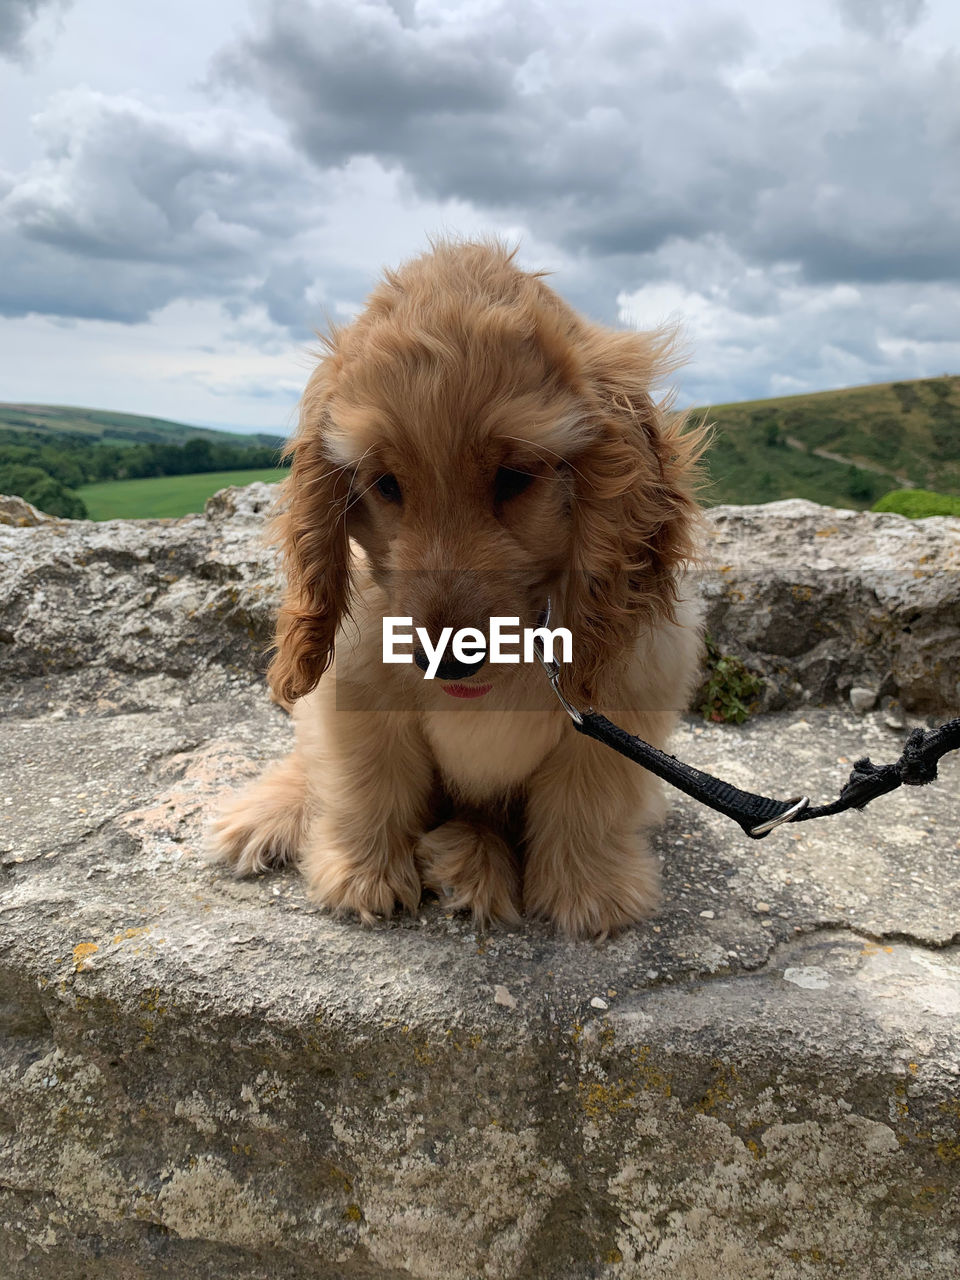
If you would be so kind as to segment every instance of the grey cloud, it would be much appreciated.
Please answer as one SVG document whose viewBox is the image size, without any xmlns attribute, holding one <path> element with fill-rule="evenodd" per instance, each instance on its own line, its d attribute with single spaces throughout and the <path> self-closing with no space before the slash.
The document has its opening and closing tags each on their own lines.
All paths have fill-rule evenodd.
<svg viewBox="0 0 960 1280">
<path fill-rule="evenodd" d="M 323 165 L 339 164 L 355 154 L 402 154 L 409 149 L 413 127 L 440 117 L 467 121 L 500 110 L 514 100 L 512 59 L 499 32 L 481 46 L 461 34 L 445 35 L 426 23 L 416 24 L 413 9 L 389 4 L 357 4 L 328 0 L 318 10 L 299 0 L 283 0 L 273 8 L 265 31 L 224 54 L 217 60 L 216 75 L 236 85 L 246 85 L 251 70 L 261 70 L 260 80 L 282 115 L 295 124 L 298 140 Z"/>
<path fill-rule="evenodd" d="M 644 326 L 669 317 L 659 310 L 658 287 L 677 303 L 674 316 L 683 322 L 691 363 L 678 375 L 685 403 L 717 403 L 751 397 L 938 374 L 960 362 L 960 292 L 949 284 L 904 282 L 825 286 L 806 282 L 797 267 L 761 272 L 722 243 L 695 247 L 692 253 L 677 242 L 642 260 L 642 276 L 653 285 L 653 297 L 643 301 L 643 291 L 626 301 L 625 319 Z"/>
<path fill-rule="evenodd" d="M 64 8 L 70 0 L 0 0 L 0 55 L 19 62 L 29 56 L 25 38 L 42 8 Z"/>
<path fill-rule="evenodd" d="M 196 286 L 188 271 L 137 263 L 105 264 L 95 258 L 27 242 L 8 232 L 0 232 L 0 315 L 23 316 L 33 313 L 66 318 L 103 320 L 129 324 L 145 321 L 152 312 L 181 296 L 196 296 Z"/>
<path fill-rule="evenodd" d="M 58 98 L 40 120 L 46 156 L 23 175 L 7 176 L 0 201 L 0 313 L 39 312 L 137 322 L 178 297 L 211 297 L 256 302 L 257 283 L 285 253 L 297 232 L 313 225 L 323 186 L 318 176 L 279 138 L 251 130 L 227 114 L 181 115 L 157 113 L 132 100 L 79 90 Z"/>
<path fill-rule="evenodd" d="M 927 9 L 926 0 L 837 0 L 837 7 L 844 22 L 850 27 L 875 38 L 895 37 L 917 25 Z"/>
<path fill-rule="evenodd" d="M 44 157 L 22 174 L 0 174 L 0 311 L 141 321 L 177 298 L 216 298 L 235 329 L 265 350 L 290 334 L 298 341 L 361 302 L 380 263 L 422 248 L 426 232 L 486 227 L 521 237 L 521 259 L 531 266 L 556 266 L 556 287 L 582 310 L 600 320 L 616 320 L 618 295 L 656 284 L 681 286 L 712 319 L 690 337 L 700 360 L 683 379 L 690 398 L 704 401 L 879 378 L 950 365 L 958 293 L 934 282 L 960 275 L 954 237 L 960 206 L 955 55 L 935 56 L 890 34 L 923 14 L 911 0 L 883 4 L 882 32 L 865 29 L 872 8 L 843 0 L 849 30 L 831 47 L 812 45 L 772 65 L 749 55 L 753 36 L 743 22 L 704 14 L 693 28 L 653 29 L 627 0 L 608 0 L 587 10 L 576 0 L 440 8 L 401 0 L 285 0 L 263 8 L 260 27 L 217 57 L 210 83 L 263 97 L 284 124 L 287 136 L 251 129 L 238 111 L 161 112 L 133 100 L 79 90 L 49 105 L 40 118 Z M 818 312 L 810 298 L 845 280 L 859 283 L 860 297 Z"/>
<path fill-rule="evenodd" d="M 766 107 L 771 135 L 788 139 L 790 163 L 782 166 L 777 182 L 759 193 L 749 231 L 758 256 L 765 260 L 799 261 L 810 280 L 879 280 L 958 278 L 960 267 L 955 230 L 960 212 L 960 171 L 955 140 L 960 129 L 960 105 L 955 92 L 956 71 L 950 59 L 933 62 L 885 48 L 814 60 L 813 54 L 797 60 Z"/>
<path fill-rule="evenodd" d="M 302 164 L 275 138 L 236 128 L 236 121 L 222 117 L 164 116 L 132 100 L 79 90 L 58 98 L 40 120 L 47 158 L 11 185 L 1 210 L 25 237 L 94 257 L 162 261 L 215 260 L 247 253 L 258 236 L 286 230 L 278 216 L 277 190 L 300 185 L 299 196 L 306 195 Z"/>
<path fill-rule="evenodd" d="M 664 38 L 628 11 L 607 25 L 572 9 L 558 16 L 538 3 L 498 8 L 480 24 L 402 23 L 387 3 L 356 6 L 325 0 L 314 6 L 285 0 L 269 9 L 264 30 L 221 55 L 214 73 L 223 81 L 259 89 L 290 128 L 298 144 L 321 166 L 341 164 L 352 155 L 369 154 L 406 169 L 424 194 L 441 198 L 460 197 L 498 208 L 526 208 L 530 202 L 576 200 L 621 189 L 639 192 L 655 166 L 658 135 L 696 114 L 718 144 L 730 96 L 717 73 L 738 59 L 748 37 L 741 24 L 706 22 L 703 41 L 681 41 L 675 49 L 664 48 Z M 665 181 L 654 197 L 676 212 L 686 192 L 672 193 Z M 665 166 L 671 178 L 684 168 L 681 154 L 673 153 Z M 701 183 L 698 165 L 690 181 Z M 695 198 L 685 202 L 693 213 Z"/>
<path fill-rule="evenodd" d="M 352 6 L 321 0 L 316 5 L 279 3 L 268 10 L 263 29 L 223 55 L 216 74 L 262 93 L 318 167 L 341 165 L 351 154 L 371 154 L 405 172 L 422 196 L 466 199 L 500 217 L 523 217 L 535 232 L 568 250 L 624 259 L 649 253 L 671 239 L 721 235 L 757 262 L 798 261 L 809 279 L 927 279 L 960 271 L 954 243 L 960 196 L 955 144 L 960 118 L 954 65 L 891 45 L 814 48 L 759 77 L 737 77 L 752 36 L 742 23 L 709 18 L 671 35 L 655 34 L 630 9 L 586 10 L 567 7 L 554 23 L 539 3 L 487 15 L 482 26 L 445 25 L 381 3 Z M 920 18 L 917 0 L 880 0 L 884 30 Z M 875 7 L 845 0 L 848 21 L 865 24 Z"/>
<path fill-rule="evenodd" d="M 297 334 L 307 334 L 338 320 L 336 312 L 338 299 L 346 297 L 360 298 L 369 283 L 355 271 L 326 259 L 322 265 L 308 261 L 304 256 L 294 256 L 271 263 L 262 281 L 249 293 L 248 300 L 262 305 L 273 323 Z"/>
</svg>

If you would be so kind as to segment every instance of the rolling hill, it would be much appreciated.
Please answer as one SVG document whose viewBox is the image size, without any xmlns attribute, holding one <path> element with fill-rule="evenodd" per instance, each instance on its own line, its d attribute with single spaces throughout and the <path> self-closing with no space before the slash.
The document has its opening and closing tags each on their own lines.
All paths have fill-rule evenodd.
<svg viewBox="0 0 960 1280">
<path fill-rule="evenodd" d="M 960 495 L 960 376 L 937 377 L 693 409 L 692 416 L 713 424 L 713 439 L 704 461 L 708 482 L 700 496 L 706 504 L 763 502 L 799 496 L 832 506 L 866 508 L 892 490 L 929 489 L 941 494 Z M 172 491 L 181 485 L 185 513 L 214 480 L 200 480 L 197 474 L 276 466 L 282 437 L 263 433 L 244 435 L 138 415 L 60 406 L 0 404 L 0 489 L 17 492 L 55 514 L 82 515 L 86 510 L 77 490 L 89 493 L 97 510 L 123 515 L 134 496 L 146 511 L 150 477 L 157 478 L 157 500 L 176 507 Z M 129 487 L 110 496 L 111 482 Z"/>
<path fill-rule="evenodd" d="M 889 490 L 916 487 L 960 495 L 960 377 L 944 375 L 938 378 L 881 384 L 787 397 L 714 406 L 693 411 L 695 417 L 715 423 L 715 436 L 706 460 L 711 483 L 704 497 L 709 502 L 763 502 L 786 497 L 803 497 L 837 506 L 866 507 Z"/>
<path fill-rule="evenodd" d="M 79 435 L 89 441 L 116 444 L 131 443 L 182 444 L 191 439 L 206 439 L 213 443 L 230 443 L 234 445 L 279 447 L 285 440 L 280 434 L 260 433 L 247 434 L 200 427 L 153 417 L 77 407 L 28 404 L 0 403 L 0 430 L 27 432 L 44 436 Z"/>
</svg>

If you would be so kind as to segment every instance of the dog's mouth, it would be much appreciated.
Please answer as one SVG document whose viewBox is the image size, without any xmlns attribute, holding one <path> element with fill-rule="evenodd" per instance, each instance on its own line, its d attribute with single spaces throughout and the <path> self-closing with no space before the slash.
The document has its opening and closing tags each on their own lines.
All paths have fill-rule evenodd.
<svg viewBox="0 0 960 1280">
<path fill-rule="evenodd" d="M 484 696 L 493 688 L 492 684 L 481 684 L 475 685 L 455 682 L 453 683 L 442 683 L 441 687 L 446 694 L 457 698 L 476 699 Z"/>
</svg>

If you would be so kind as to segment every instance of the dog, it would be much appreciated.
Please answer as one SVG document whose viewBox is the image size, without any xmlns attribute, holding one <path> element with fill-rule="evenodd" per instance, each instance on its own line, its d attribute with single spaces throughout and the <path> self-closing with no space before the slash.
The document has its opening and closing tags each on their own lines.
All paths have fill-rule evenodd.
<svg viewBox="0 0 960 1280">
<path fill-rule="evenodd" d="M 303 396 L 277 528 L 287 578 L 268 677 L 276 700 L 291 708 L 297 735 L 292 753 L 227 802 L 211 827 L 208 852 L 243 876 L 295 862 L 317 903 L 367 922 L 418 907 L 425 887 L 450 909 L 471 911 L 478 927 L 544 917 L 570 938 L 606 938 L 650 913 L 658 902 L 658 864 L 647 838 L 666 813 L 659 781 L 636 765 L 577 734 L 538 665 L 441 658 L 437 679 L 424 679 L 422 649 L 409 662 L 383 663 L 383 618 L 399 618 L 439 641 L 445 627 L 480 629 L 494 615 L 535 627 L 550 601 L 552 623 L 569 628 L 574 648 L 560 687 L 573 706 L 594 706 L 655 745 L 664 745 L 697 680 L 701 639 L 699 609 L 687 583 L 699 549 L 698 464 L 706 433 L 652 398 L 652 390 L 676 365 L 671 334 L 611 330 L 586 321 L 500 243 L 443 241 L 382 279 L 353 323 L 330 332 Z"/>
</svg>

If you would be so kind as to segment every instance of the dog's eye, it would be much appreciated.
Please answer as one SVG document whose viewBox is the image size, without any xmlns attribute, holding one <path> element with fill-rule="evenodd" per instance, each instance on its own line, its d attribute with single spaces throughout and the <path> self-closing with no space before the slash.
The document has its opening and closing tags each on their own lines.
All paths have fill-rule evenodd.
<svg viewBox="0 0 960 1280">
<path fill-rule="evenodd" d="M 379 492 L 387 501 L 398 504 L 402 502 L 402 494 L 401 489 L 396 477 L 391 473 L 386 473 L 380 477 L 376 482 L 376 487 Z"/>
<path fill-rule="evenodd" d="M 534 481 L 535 476 L 526 472 L 507 467 L 500 467 L 496 474 L 494 485 L 494 492 L 495 500 L 498 504 L 506 502 L 518 496 L 527 490 Z"/>
</svg>

